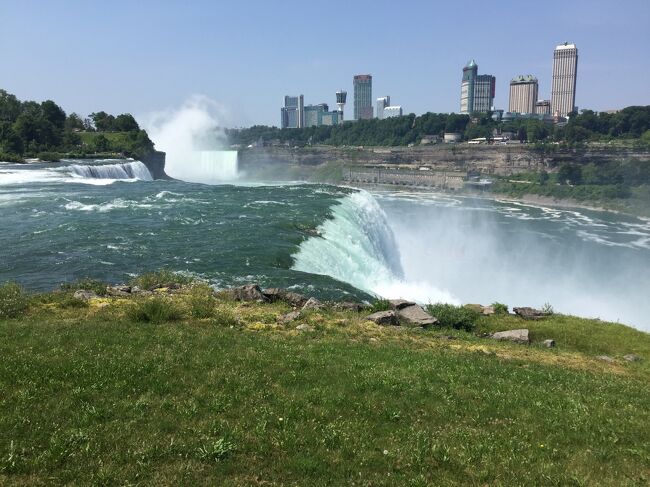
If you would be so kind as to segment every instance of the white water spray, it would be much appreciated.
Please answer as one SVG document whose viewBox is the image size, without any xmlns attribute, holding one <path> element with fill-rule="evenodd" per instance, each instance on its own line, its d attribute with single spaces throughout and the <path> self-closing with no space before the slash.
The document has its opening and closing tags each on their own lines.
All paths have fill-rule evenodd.
<svg viewBox="0 0 650 487">
<path fill-rule="evenodd" d="M 222 110 L 217 103 L 205 96 L 194 96 L 177 109 L 154 114 L 144 123 L 158 150 L 166 152 L 165 172 L 172 177 L 190 182 L 214 184 L 236 180 L 238 176 L 237 165 L 237 151 L 223 150 L 226 143 L 226 137 L 219 128 L 219 114 Z"/>
</svg>

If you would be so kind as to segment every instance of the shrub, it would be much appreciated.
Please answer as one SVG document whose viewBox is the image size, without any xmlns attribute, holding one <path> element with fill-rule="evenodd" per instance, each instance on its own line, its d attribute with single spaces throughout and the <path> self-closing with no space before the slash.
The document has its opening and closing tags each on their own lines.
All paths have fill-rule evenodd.
<svg viewBox="0 0 650 487">
<path fill-rule="evenodd" d="M 59 162 L 60 158 L 60 154 L 53 152 L 41 152 L 37 154 L 37 158 L 41 160 L 41 161 L 50 162 Z"/>
<path fill-rule="evenodd" d="M 443 327 L 469 331 L 473 330 L 476 322 L 480 316 L 479 312 L 471 308 L 442 303 L 437 303 L 432 305 L 427 305 L 427 311 L 439 320 L 439 324 Z"/>
<path fill-rule="evenodd" d="M 21 163 L 25 160 L 22 157 L 16 154 L 4 152 L 0 152 L 0 161 L 3 162 L 8 162 Z"/>
<path fill-rule="evenodd" d="M 207 284 L 201 283 L 191 287 L 189 294 L 189 299 L 190 313 L 192 317 L 201 319 L 202 318 L 209 318 L 214 315 L 216 302 L 213 295 L 213 290 Z"/>
<path fill-rule="evenodd" d="M 8 282 L 0 286 L 0 319 L 5 318 L 13 318 L 22 314 L 28 308 L 28 301 L 22 286 L 14 282 Z"/>
<path fill-rule="evenodd" d="M 165 287 L 171 284 L 173 284 L 181 286 L 190 284 L 196 280 L 193 277 L 173 272 L 169 270 L 164 269 L 154 272 L 146 273 L 131 279 L 130 284 L 134 286 L 138 286 L 142 289 L 150 289 L 158 287 Z"/>
<path fill-rule="evenodd" d="M 549 303 L 547 302 L 546 304 L 545 302 L 541 309 L 542 312 L 547 315 L 552 315 L 554 314 L 554 310 L 553 306 Z"/>
<path fill-rule="evenodd" d="M 106 295 L 106 290 L 107 284 L 99 280 L 88 278 L 84 278 L 79 280 L 68 283 L 64 283 L 60 286 L 63 291 L 69 292 L 73 292 L 79 290 L 84 290 L 91 291 L 100 296 Z"/>
<path fill-rule="evenodd" d="M 385 299 L 377 299 L 371 304 L 370 309 L 370 313 L 373 313 L 381 311 L 386 311 L 391 309 L 390 305 L 389 300 Z"/>
<path fill-rule="evenodd" d="M 182 313 L 176 305 L 171 300 L 160 297 L 153 297 L 145 300 L 137 301 L 130 306 L 127 311 L 127 315 L 132 321 L 157 324 L 172 321 L 176 321 L 182 318 Z"/>
<path fill-rule="evenodd" d="M 491 306 L 494 308 L 495 314 L 507 314 L 509 313 L 509 309 L 507 305 L 502 303 L 497 302 L 493 302 Z"/>
</svg>

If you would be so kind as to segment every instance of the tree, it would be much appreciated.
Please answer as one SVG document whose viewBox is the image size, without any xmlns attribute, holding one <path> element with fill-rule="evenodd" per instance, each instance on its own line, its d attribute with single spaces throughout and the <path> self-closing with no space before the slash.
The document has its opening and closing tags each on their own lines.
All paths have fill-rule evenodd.
<svg viewBox="0 0 650 487">
<path fill-rule="evenodd" d="M 110 149 L 110 142 L 103 134 L 99 134 L 95 137 L 94 142 L 94 150 L 97 152 L 108 152 Z"/>
<path fill-rule="evenodd" d="M 66 118 L 65 125 L 65 131 L 73 131 L 75 130 L 80 131 L 84 130 L 84 123 L 80 116 L 76 113 L 72 113 Z"/>
<path fill-rule="evenodd" d="M 137 131 L 140 129 L 138 124 L 132 115 L 127 113 L 118 115 L 115 119 L 113 125 L 114 130 L 126 132 Z"/>
<path fill-rule="evenodd" d="M 558 179 L 561 184 L 567 184 L 576 185 L 581 183 L 582 177 L 582 170 L 580 166 L 576 164 L 563 164 L 560 168 L 558 172 Z"/>
<path fill-rule="evenodd" d="M 111 131 L 115 130 L 114 127 L 115 117 L 112 115 L 110 115 L 103 111 L 98 112 L 90 113 L 90 118 L 93 120 L 96 130 L 100 132 Z"/>
</svg>

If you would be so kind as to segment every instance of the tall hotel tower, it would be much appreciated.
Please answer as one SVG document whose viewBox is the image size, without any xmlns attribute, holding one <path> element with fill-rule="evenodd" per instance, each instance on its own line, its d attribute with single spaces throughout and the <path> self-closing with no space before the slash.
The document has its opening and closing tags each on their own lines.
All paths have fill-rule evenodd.
<svg viewBox="0 0 650 487">
<path fill-rule="evenodd" d="M 554 51 L 553 76 L 552 81 L 551 104 L 551 114 L 565 117 L 575 109 L 575 98 L 578 55 L 577 47 L 573 44 L 565 43 L 556 47 Z"/>
<path fill-rule="evenodd" d="M 353 79 L 354 95 L 354 118 L 358 120 L 361 119 L 373 119 L 372 90 L 372 75 L 355 75 Z"/>
<path fill-rule="evenodd" d="M 521 75 L 514 78 L 510 81 L 509 106 L 508 112 L 533 114 L 538 100 L 538 79 L 530 75 L 526 76 Z"/>
</svg>

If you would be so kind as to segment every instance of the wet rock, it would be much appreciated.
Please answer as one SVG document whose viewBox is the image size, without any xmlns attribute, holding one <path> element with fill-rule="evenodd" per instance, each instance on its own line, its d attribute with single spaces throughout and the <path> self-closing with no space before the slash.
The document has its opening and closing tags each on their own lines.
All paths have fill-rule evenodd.
<svg viewBox="0 0 650 487">
<path fill-rule="evenodd" d="M 318 300 L 312 297 L 307 300 L 307 301 L 302 307 L 303 312 L 304 311 L 311 310 L 318 310 L 323 308 L 324 307 L 322 303 Z"/>
<path fill-rule="evenodd" d="M 415 304 L 407 306 L 398 309 L 397 312 L 398 317 L 401 323 L 413 326 L 418 326 L 424 328 L 437 324 L 438 320 L 425 311 L 421 306 Z"/>
<path fill-rule="evenodd" d="M 86 290 L 78 290 L 74 292 L 73 296 L 75 299 L 88 300 L 99 297 L 95 292 Z"/>
<path fill-rule="evenodd" d="M 514 329 L 495 333 L 491 335 L 491 338 L 498 340 L 509 341 L 522 344 L 529 344 L 530 342 L 528 329 Z"/>
<path fill-rule="evenodd" d="M 257 284 L 249 284 L 231 288 L 224 290 L 225 294 L 232 299 L 239 301 L 252 302 L 268 302 L 269 300 L 262 292 L 260 288 Z"/>
<path fill-rule="evenodd" d="M 262 291 L 262 292 L 267 299 L 271 302 L 283 301 L 294 307 L 302 307 L 308 300 L 308 298 L 301 294 L 290 291 L 286 289 L 280 288 L 269 288 Z"/>
<path fill-rule="evenodd" d="M 393 300 L 389 300 L 389 304 L 392 310 L 398 310 L 411 306 L 416 305 L 416 303 L 414 302 L 401 299 L 391 299 Z"/>
<path fill-rule="evenodd" d="M 513 307 L 513 312 L 524 319 L 535 320 L 543 318 L 548 315 L 540 310 L 528 307 Z"/>
<path fill-rule="evenodd" d="M 601 355 L 596 357 L 597 359 L 608 363 L 614 363 L 615 361 L 615 359 L 610 356 L 605 355 Z"/>
<path fill-rule="evenodd" d="M 315 330 L 316 329 L 312 326 L 304 323 L 299 325 L 296 328 L 296 330 L 306 332 L 314 332 Z"/>
<path fill-rule="evenodd" d="M 119 297 L 130 296 L 131 294 L 131 286 L 123 285 L 119 285 L 117 286 L 107 286 L 106 291 L 109 296 Z"/>
<path fill-rule="evenodd" d="M 380 311 L 372 314 L 365 317 L 365 319 L 373 322 L 379 325 L 384 326 L 399 326 L 399 321 L 396 312 L 392 310 L 385 311 Z"/>
<path fill-rule="evenodd" d="M 555 341 L 552 339 L 547 339 L 542 342 L 542 343 L 545 347 L 550 348 L 551 348 L 555 347 Z"/>
<path fill-rule="evenodd" d="M 623 357 L 626 361 L 633 362 L 638 361 L 642 360 L 640 359 L 642 358 L 634 354 L 628 354 Z"/>
<path fill-rule="evenodd" d="M 300 316 L 300 311 L 296 310 L 295 310 L 280 316 L 279 321 L 286 324 L 291 322 L 299 318 Z"/>
</svg>

